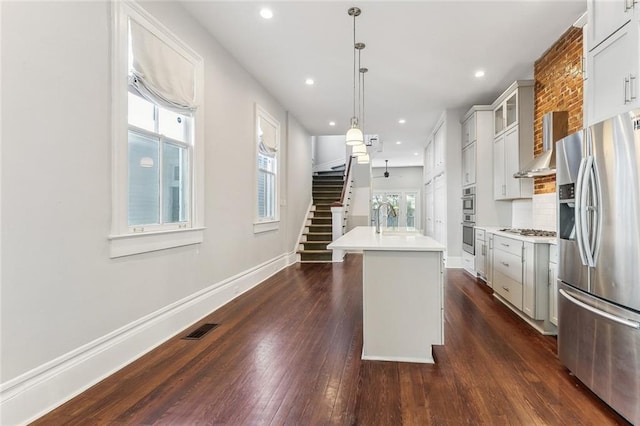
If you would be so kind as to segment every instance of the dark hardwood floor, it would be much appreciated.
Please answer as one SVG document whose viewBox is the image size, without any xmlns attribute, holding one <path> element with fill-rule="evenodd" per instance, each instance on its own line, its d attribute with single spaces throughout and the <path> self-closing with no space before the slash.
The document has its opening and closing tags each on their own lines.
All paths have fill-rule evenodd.
<svg viewBox="0 0 640 426">
<path fill-rule="evenodd" d="M 117 425 L 163 424 L 182 425 L 209 424 L 242 425 L 284 424 L 301 425 L 335 424 L 342 425 L 458 425 L 462 424 L 513 425 L 606 425 L 627 423 L 589 391 L 561 365 L 556 355 L 556 339 L 539 334 L 492 297 L 489 289 L 460 270 L 448 270 L 446 275 L 445 322 L 445 346 L 435 347 L 436 365 L 364 361 L 360 359 L 362 344 L 362 258 L 357 255 L 348 255 L 344 264 L 298 264 L 286 269 L 133 363 L 37 421 L 38 425 L 84 424 Z M 208 322 L 219 323 L 218 327 L 199 341 L 180 339 L 200 324 Z"/>
</svg>

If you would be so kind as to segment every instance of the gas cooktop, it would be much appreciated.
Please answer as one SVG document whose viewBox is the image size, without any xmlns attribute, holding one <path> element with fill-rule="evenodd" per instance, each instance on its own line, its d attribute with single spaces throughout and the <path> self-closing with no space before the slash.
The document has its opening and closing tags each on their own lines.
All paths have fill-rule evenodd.
<svg viewBox="0 0 640 426">
<path fill-rule="evenodd" d="M 551 231 L 532 229 L 508 228 L 504 228 L 499 231 L 512 233 L 517 234 L 523 236 L 548 237 L 556 237 L 557 235 L 555 231 Z"/>
</svg>

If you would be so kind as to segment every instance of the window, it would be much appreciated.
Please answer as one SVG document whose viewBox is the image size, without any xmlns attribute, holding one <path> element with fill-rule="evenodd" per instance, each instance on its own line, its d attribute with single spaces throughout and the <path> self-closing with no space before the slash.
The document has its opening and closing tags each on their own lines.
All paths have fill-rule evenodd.
<svg viewBox="0 0 640 426">
<path fill-rule="evenodd" d="M 280 128 L 279 123 L 270 115 L 258 105 L 256 105 L 256 217 L 254 225 L 254 233 L 278 229 L 279 222 L 278 194 L 279 186 L 278 171 Z"/>
<path fill-rule="evenodd" d="M 204 172 L 203 141 L 203 65 L 200 57 L 145 11 L 133 2 L 114 2 L 113 55 L 113 215 L 111 239 L 111 257 L 116 257 L 198 243 L 203 239 Z"/>
</svg>

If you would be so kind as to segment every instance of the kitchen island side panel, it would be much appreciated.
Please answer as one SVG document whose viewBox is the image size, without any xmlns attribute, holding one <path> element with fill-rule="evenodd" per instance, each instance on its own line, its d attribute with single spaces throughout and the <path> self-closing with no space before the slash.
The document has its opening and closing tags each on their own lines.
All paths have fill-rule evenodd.
<svg viewBox="0 0 640 426">
<path fill-rule="evenodd" d="M 431 346 L 443 344 L 444 340 L 442 322 L 443 318 L 442 277 L 442 252 L 436 251 L 431 252 L 365 251 L 363 262 L 363 359 L 413 362 L 434 363 Z"/>
</svg>

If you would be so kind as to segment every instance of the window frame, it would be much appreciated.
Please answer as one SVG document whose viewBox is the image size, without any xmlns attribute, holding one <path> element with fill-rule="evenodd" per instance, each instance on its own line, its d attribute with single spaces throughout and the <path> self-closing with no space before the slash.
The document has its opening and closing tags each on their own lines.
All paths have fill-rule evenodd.
<svg viewBox="0 0 640 426">
<path fill-rule="evenodd" d="M 139 5 L 131 1 L 112 2 L 112 162 L 112 218 L 111 231 L 108 237 L 110 244 L 110 257 L 112 258 L 201 243 L 204 239 L 204 101 L 204 66 L 202 58 L 185 43 Z M 133 19 L 183 56 L 194 65 L 195 79 L 195 102 L 198 106 L 192 117 L 192 135 L 188 176 L 190 201 L 188 207 L 190 214 L 190 221 L 163 225 L 143 226 L 128 226 L 128 151 L 129 147 L 128 98 L 129 91 L 128 72 L 128 19 Z"/>
<path fill-rule="evenodd" d="M 280 191 L 280 163 L 281 165 L 280 152 L 281 142 L 280 123 L 262 107 L 256 103 L 255 108 L 254 145 L 254 206 L 254 233 L 258 233 L 271 231 L 279 229 L 280 217 L 280 205 L 279 201 Z M 259 203 L 258 199 L 259 193 L 258 177 L 260 168 L 258 159 L 261 154 L 259 149 L 260 139 L 259 133 L 261 119 L 275 128 L 276 141 L 275 162 L 275 185 L 273 197 L 274 217 L 262 218 L 259 215 Z"/>
</svg>

